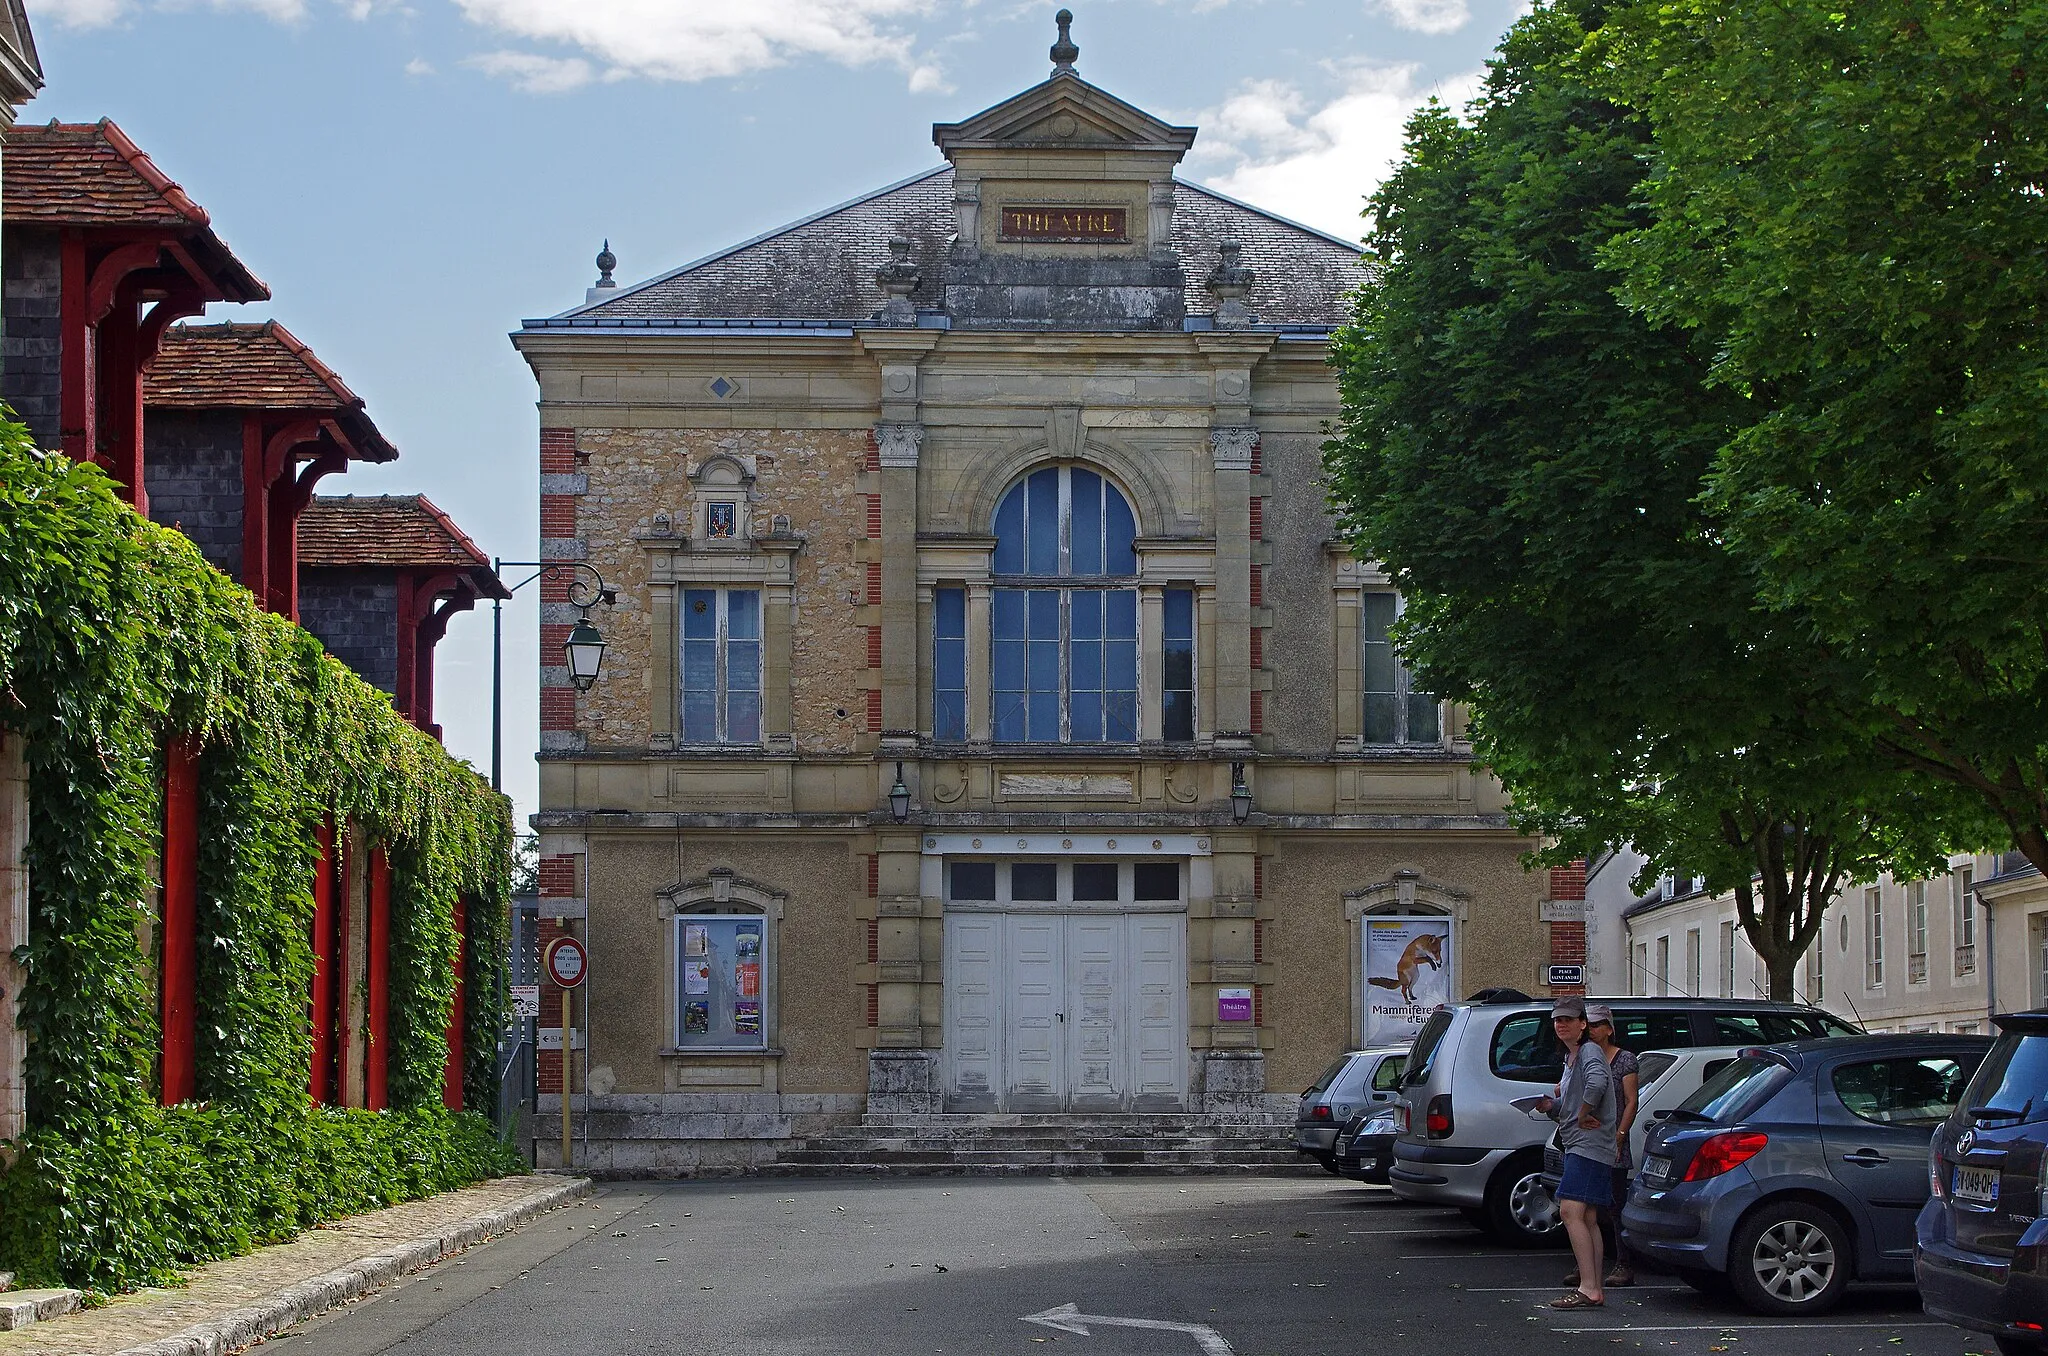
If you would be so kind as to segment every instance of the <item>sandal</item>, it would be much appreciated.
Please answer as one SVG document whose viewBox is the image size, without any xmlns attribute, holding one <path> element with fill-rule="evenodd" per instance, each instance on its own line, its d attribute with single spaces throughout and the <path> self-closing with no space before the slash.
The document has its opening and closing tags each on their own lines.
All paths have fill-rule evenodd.
<svg viewBox="0 0 2048 1356">
<path fill-rule="evenodd" d="M 1568 1294 L 1548 1303 L 1548 1308 L 1564 1311 L 1599 1308 L 1604 1308 L 1604 1300 L 1593 1299 L 1580 1291 L 1575 1290 Z"/>
<path fill-rule="evenodd" d="M 1579 1285 L 1579 1276 L 1576 1270 L 1562 1279 L 1560 1283 L 1569 1288 L 1576 1289 Z"/>
</svg>

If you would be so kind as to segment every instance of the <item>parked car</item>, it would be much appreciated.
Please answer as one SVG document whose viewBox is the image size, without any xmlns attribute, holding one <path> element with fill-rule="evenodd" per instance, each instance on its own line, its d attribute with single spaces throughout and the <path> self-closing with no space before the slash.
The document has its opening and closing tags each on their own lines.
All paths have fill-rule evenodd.
<svg viewBox="0 0 2048 1356">
<path fill-rule="evenodd" d="M 1638 1112 L 1630 1132 L 1631 1164 L 1642 1163 L 1646 1139 L 1660 1112 L 1679 1105 L 1711 1077 L 1720 1072 L 1740 1054 L 1742 1046 L 1727 1045 L 1640 1053 L 1638 1076 Z M 1553 1197 L 1563 1172 L 1562 1153 L 1552 1141 L 1544 1150 L 1543 1186 Z"/>
<path fill-rule="evenodd" d="M 1393 1160 L 1395 1114 L 1391 1102 L 1355 1115 L 1341 1129 L 1335 1142 L 1333 1155 L 1336 1169 L 1340 1175 L 1371 1184 L 1386 1184 Z"/>
<path fill-rule="evenodd" d="M 2000 1034 L 1954 1113 L 1935 1132 L 1928 1167 L 1929 1198 L 1918 1219 L 1914 1273 L 1927 1312 L 1962 1327 L 1991 1334 L 2004 1356 L 2040 1356 L 2048 1351 L 2048 1190 L 2048 1010 L 1995 1017 Z"/>
<path fill-rule="evenodd" d="M 1302 1095 L 1297 1110 L 1296 1151 L 1314 1158 L 1332 1173 L 1338 1172 L 1333 1148 L 1340 1129 L 1358 1113 L 1391 1105 L 1395 1100 L 1408 1051 L 1406 1047 L 1379 1047 L 1348 1052 L 1330 1065 Z"/>
<path fill-rule="evenodd" d="M 1390 1185 L 1403 1199 L 1457 1207 L 1474 1223 L 1507 1244 L 1528 1246 L 1561 1239 L 1559 1213 L 1542 1183 L 1543 1149 L 1554 1127 L 1512 1108 L 1510 1099 L 1547 1090 L 1561 1077 L 1563 1054 L 1551 1030 L 1549 1001 L 1450 1004 L 1432 1015 L 1416 1038 L 1402 1082 Z M 1636 1052 L 1858 1034 L 1854 1028 L 1825 1012 L 1801 1005 L 1757 1001 L 1636 997 L 1588 1000 L 1609 1003 L 1615 1012 L 1618 1042 Z"/>
<path fill-rule="evenodd" d="M 1927 1197 L 1928 1151 L 1934 1128 L 1952 1113 L 1992 1043 L 1985 1037 L 1919 1034 L 1866 1036 L 1789 1043 L 1748 1050 L 1658 1122 L 1620 1220 L 1627 1243 L 1637 1256 L 1663 1265 L 1706 1294 L 1729 1294 L 1755 1312 L 1776 1315 L 1819 1314 L 1835 1307 L 1851 1282 L 1911 1282 L 1915 1218 Z"/>
</svg>

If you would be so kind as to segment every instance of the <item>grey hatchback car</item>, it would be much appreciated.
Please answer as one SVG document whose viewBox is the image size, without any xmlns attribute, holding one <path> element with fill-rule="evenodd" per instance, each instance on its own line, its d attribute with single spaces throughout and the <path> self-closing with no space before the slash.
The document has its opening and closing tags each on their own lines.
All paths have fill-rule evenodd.
<svg viewBox="0 0 2048 1356">
<path fill-rule="evenodd" d="M 1920 1034 L 1845 1037 L 1749 1048 L 1653 1128 L 1621 1221 L 1629 1247 L 1709 1294 L 1729 1294 L 1753 1311 L 1774 1315 L 1817 1314 L 1832 1309 L 1852 1281 L 1912 1283 L 1915 1218 L 1928 1195 L 1927 1165 L 1932 1131 L 1954 1109 L 1992 1042 L 1983 1037 Z"/>
</svg>

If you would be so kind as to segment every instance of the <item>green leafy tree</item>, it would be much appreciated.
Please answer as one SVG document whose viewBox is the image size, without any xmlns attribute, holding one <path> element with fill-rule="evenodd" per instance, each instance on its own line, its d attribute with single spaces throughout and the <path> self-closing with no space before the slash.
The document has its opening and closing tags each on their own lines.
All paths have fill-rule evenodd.
<svg viewBox="0 0 2048 1356">
<path fill-rule="evenodd" d="M 1567 0 L 1529 14 L 1505 38 L 1469 122 L 1434 104 L 1410 122 L 1405 160 L 1372 200 L 1369 253 L 1378 273 L 1334 346 L 1344 401 L 1339 436 L 1326 445 L 1326 470 L 1346 535 L 1360 555 L 1382 561 L 1409 600 L 1401 634 L 1404 655 L 1430 690 L 1473 704 L 1476 749 L 1508 787 L 1524 826 L 1551 836 L 1561 857 L 1626 840 L 1651 858 L 1644 875 L 1673 869 L 1735 892 L 1742 924 L 1783 999 L 1837 889 L 1887 867 L 1924 871 L 1969 824 L 1956 796 L 1887 762 L 1872 747 L 1853 669 L 1793 622 L 1766 614 L 1698 499 L 1719 449 L 1756 415 L 1742 393 L 1706 384 L 1713 357 L 1689 331 L 1653 328 L 1617 303 L 1600 251 L 1646 218 L 1634 200 L 1651 148 L 1648 122 L 1591 90 L 1570 65 L 1604 7 Z"/>
<path fill-rule="evenodd" d="M 1644 111 L 1654 136 L 1657 170 L 1639 192 L 1648 213 L 1607 248 L 1626 302 L 1654 322 L 1697 331 L 1713 356 L 1710 381 L 1754 407 L 1723 448 L 1709 482 L 1712 506 L 1730 549 L 1759 579 L 1763 601 L 1814 630 L 1865 679 L 1878 714 L 1877 739 L 1896 760 L 1980 795 L 2033 864 L 2048 872 L 2048 336 L 2048 9 L 2043 0 L 1667 0 L 1625 10 L 1588 48 L 1588 67 L 1607 92 Z"/>
</svg>

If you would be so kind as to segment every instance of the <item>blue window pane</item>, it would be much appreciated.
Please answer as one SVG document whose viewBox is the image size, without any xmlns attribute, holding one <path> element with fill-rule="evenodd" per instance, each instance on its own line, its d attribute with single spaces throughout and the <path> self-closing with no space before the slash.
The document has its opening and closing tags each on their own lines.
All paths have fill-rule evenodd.
<svg viewBox="0 0 2048 1356">
<path fill-rule="evenodd" d="M 688 742 L 712 742 L 716 740 L 716 649 L 715 640 L 686 640 L 682 650 L 683 669 L 682 736 Z"/>
<path fill-rule="evenodd" d="M 1105 595 L 1106 627 L 1104 634 L 1110 637 L 1135 639 L 1137 632 L 1137 595 L 1135 590 L 1124 589 L 1110 591 Z"/>
<path fill-rule="evenodd" d="M 727 592 L 727 629 L 729 637 L 736 639 L 759 640 L 761 633 L 760 593 L 756 590 L 732 590 Z"/>
<path fill-rule="evenodd" d="M 1103 533 L 1102 513 L 1103 483 L 1101 477 L 1085 469 L 1075 468 L 1070 471 L 1071 529 L 1071 574 L 1083 576 L 1093 576 L 1103 573 Z"/>
<path fill-rule="evenodd" d="M 1031 639 L 1057 641 L 1060 635 L 1059 616 L 1060 594 L 1054 590 L 1029 591 L 1029 634 Z"/>
<path fill-rule="evenodd" d="M 1060 571 L 1059 532 L 1060 528 L 1058 468 L 1046 468 L 1032 474 L 1027 481 L 1028 573 L 1044 575 L 1057 575 Z"/>
<path fill-rule="evenodd" d="M 965 589 L 940 589 L 935 591 L 935 629 L 938 636 L 945 638 L 965 638 Z"/>
<path fill-rule="evenodd" d="M 1103 647 L 1100 642 L 1084 642 L 1077 639 L 1070 649 L 1071 688 L 1076 692 L 1087 691 L 1099 692 L 1103 690 Z"/>
<path fill-rule="evenodd" d="M 1137 573 L 1133 543 L 1136 533 L 1135 521 L 1127 501 L 1113 486 L 1105 485 L 1105 544 L 1104 573 L 1111 575 L 1132 575 Z"/>
<path fill-rule="evenodd" d="M 1012 640 L 996 640 L 991 648 L 992 686 L 996 692 L 1022 692 L 1028 689 L 1026 667 L 1026 648 L 1024 642 Z"/>
<path fill-rule="evenodd" d="M 1180 589 L 1169 589 L 1164 592 L 1164 636 L 1170 640 L 1193 640 L 1194 598 L 1192 590 Z"/>
<path fill-rule="evenodd" d="M 758 692 L 733 692 L 728 694 L 726 743 L 758 743 L 760 738 L 760 697 Z"/>
<path fill-rule="evenodd" d="M 1102 729 L 1102 700 L 1099 693 L 1076 691 L 1071 695 L 1071 739 L 1078 742 L 1101 742 L 1103 738 Z"/>
<path fill-rule="evenodd" d="M 943 741 L 957 741 L 966 739 L 966 703 L 964 691 L 934 694 L 933 738 Z"/>
<path fill-rule="evenodd" d="M 1024 572 L 1026 562 L 1025 541 L 1025 488 L 1020 485 L 1009 491 L 1002 500 L 995 517 L 994 532 L 997 539 L 993 569 L 998 574 L 1015 574 Z"/>
<path fill-rule="evenodd" d="M 1135 692 L 1112 692 L 1105 697 L 1104 722 L 1105 726 L 1103 738 L 1109 742 L 1131 742 L 1138 738 L 1137 696 Z"/>
<path fill-rule="evenodd" d="M 1413 743 L 1437 743 L 1441 738 L 1438 701 L 1434 696 L 1420 693 L 1408 696 L 1406 741 Z"/>
<path fill-rule="evenodd" d="M 1367 692 L 1364 702 L 1364 721 L 1363 740 L 1369 743 L 1394 743 L 1398 736 L 1399 699 L 1392 692 L 1380 693 Z"/>
<path fill-rule="evenodd" d="M 1103 645 L 1106 658 L 1106 690 L 1135 692 L 1137 687 L 1137 645 L 1131 641 L 1109 641 Z"/>
<path fill-rule="evenodd" d="M 1070 623 L 1071 634 L 1075 640 L 1098 639 L 1102 636 L 1102 594 L 1097 591 L 1075 590 L 1069 595 Z"/>
<path fill-rule="evenodd" d="M 1026 592 L 1021 590 L 999 589 L 992 593 L 992 635 L 998 639 L 1021 638 L 1025 632 Z"/>
<path fill-rule="evenodd" d="M 1061 737 L 1059 726 L 1059 696 L 1057 691 L 1041 692 L 1034 691 L 1029 698 L 1029 741 L 1034 742 L 1059 742 Z"/>
<path fill-rule="evenodd" d="M 759 641 L 730 640 L 727 649 L 727 687 L 729 692 L 744 692 L 758 695 L 761 683 L 761 654 Z"/>
<path fill-rule="evenodd" d="M 964 691 L 966 683 L 965 656 L 965 646 L 963 641 L 941 639 L 934 643 L 934 691 L 943 692 Z"/>
<path fill-rule="evenodd" d="M 1028 732 L 1026 722 L 1028 714 L 1025 695 L 1021 692 L 1007 692 L 999 691 L 994 694 L 994 708 L 992 714 L 993 736 L 997 741 L 1020 742 L 1027 740 Z"/>
<path fill-rule="evenodd" d="M 688 638 L 713 638 L 716 634 L 716 590 L 693 589 L 683 592 L 683 635 Z"/>
<path fill-rule="evenodd" d="M 1162 714 L 1162 736 L 1170 741 L 1188 741 L 1194 739 L 1194 710 L 1192 692 L 1186 691 L 1167 690 L 1164 695 Z"/>
</svg>

